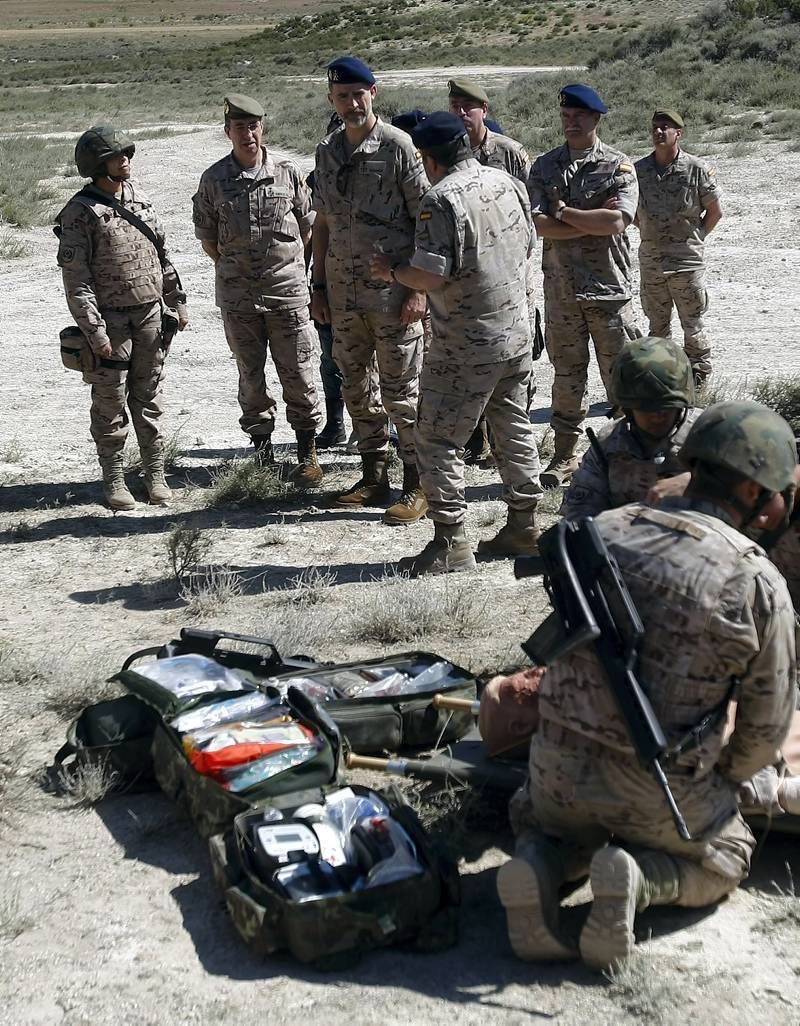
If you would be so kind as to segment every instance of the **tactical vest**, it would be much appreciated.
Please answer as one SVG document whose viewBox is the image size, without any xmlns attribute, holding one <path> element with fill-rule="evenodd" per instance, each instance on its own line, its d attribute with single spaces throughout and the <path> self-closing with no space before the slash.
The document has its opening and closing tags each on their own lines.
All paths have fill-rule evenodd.
<svg viewBox="0 0 800 1026">
<path fill-rule="evenodd" d="M 136 228 L 107 206 L 89 201 L 85 205 L 95 216 L 92 226 L 93 253 L 91 262 L 95 293 L 100 309 L 120 309 L 153 302 L 161 298 L 163 287 L 163 273 L 158 254 L 152 243 Z M 155 225 L 152 207 L 135 201 L 129 208 L 153 229 Z"/>
<path fill-rule="evenodd" d="M 760 551 L 753 542 L 715 517 L 692 510 L 651 509 L 639 504 L 601 513 L 596 522 L 624 577 L 647 632 L 641 644 L 637 675 L 671 744 L 675 744 L 709 712 L 725 700 L 735 679 L 746 671 L 753 652 L 742 632 L 719 615 L 720 596 L 747 553 Z M 541 716 L 631 756 L 634 752 L 594 651 L 587 647 L 549 666 L 539 693 Z M 725 717 L 703 743 L 677 760 L 680 765 L 696 768 L 713 765 L 718 759 Z M 749 578 L 744 577 L 737 608 L 746 604 Z"/>
</svg>

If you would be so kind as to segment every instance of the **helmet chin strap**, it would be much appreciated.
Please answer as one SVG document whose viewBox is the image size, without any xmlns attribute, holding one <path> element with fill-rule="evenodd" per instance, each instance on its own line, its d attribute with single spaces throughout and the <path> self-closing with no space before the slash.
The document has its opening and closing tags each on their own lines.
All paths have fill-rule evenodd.
<svg viewBox="0 0 800 1026">
<path fill-rule="evenodd" d="M 625 410 L 625 416 L 628 423 L 629 429 L 636 439 L 643 445 L 650 448 L 656 448 L 671 439 L 683 424 L 686 418 L 688 411 L 688 407 L 684 407 L 679 412 L 673 424 L 665 435 L 661 436 L 654 436 L 642 430 L 637 424 L 633 416 L 633 412 L 630 408 Z"/>
</svg>

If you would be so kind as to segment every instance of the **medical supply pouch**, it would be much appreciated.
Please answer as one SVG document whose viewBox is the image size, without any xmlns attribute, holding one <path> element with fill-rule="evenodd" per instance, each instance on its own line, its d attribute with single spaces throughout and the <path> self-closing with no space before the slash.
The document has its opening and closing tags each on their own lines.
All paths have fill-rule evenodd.
<svg viewBox="0 0 800 1026">
<path fill-rule="evenodd" d="M 150 707 L 133 695 L 126 695 L 87 706 L 68 728 L 66 742 L 55 755 L 53 764 L 48 773 L 55 788 L 67 786 L 69 777 L 75 776 L 87 767 L 98 767 L 105 771 L 110 791 L 129 792 L 156 790 L 158 786 L 154 773 L 151 751 L 155 730 L 160 718 Z"/>
<path fill-rule="evenodd" d="M 469 711 L 452 711 L 438 708 L 431 703 L 436 694 L 475 700 L 476 682 L 469 672 L 435 655 L 424 652 L 404 652 L 390 657 L 288 672 L 270 678 L 265 683 L 279 692 L 290 685 L 298 687 L 320 704 L 337 724 L 352 751 L 363 754 L 385 751 L 395 752 L 408 747 L 438 746 L 460 738 L 473 727 L 473 718 Z"/>
<path fill-rule="evenodd" d="M 210 838 L 209 847 L 215 880 L 222 891 L 235 928 L 255 953 L 266 955 L 286 950 L 300 961 L 324 969 L 339 969 L 355 963 L 362 953 L 384 945 L 405 944 L 420 950 L 441 950 L 457 942 L 459 882 L 456 864 L 439 850 L 420 823 L 415 813 L 399 799 L 355 785 L 324 790 L 315 796 L 283 796 L 260 809 L 238 814 L 230 831 Z"/>
<path fill-rule="evenodd" d="M 222 632 L 183 628 L 179 638 L 161 647 L 135 653 L 126 661 L 119 678 L 128 689 L 160 707 L 165 717 L 207 702 L 200 688 L 194 689 L 189 683 L 180 695 L 166 691 L 158 682 L 141 680 L 132 664 L 145 655 L 155 655 L 160 659 L 199 654 L 244 677 L 248 685 L 276 695 L 292 684 L 321 704 L 336 723 L 352 751 L 362 754 L 444 745 L 465 735 L 474 726 L 470 712 L 438 709 L 431 703 L 435 694 L 475 700 L 477 684 L 469 672 L 433 654 L 413 651 L 376 659 L 340 664 L 323 664 L 301 656 L 282 657 L 269 639 Z M 250 648 L 261 647 L 262 653 L 257 655 L 233 649 L 225 642 L 244 643 Z"/>
</svg>

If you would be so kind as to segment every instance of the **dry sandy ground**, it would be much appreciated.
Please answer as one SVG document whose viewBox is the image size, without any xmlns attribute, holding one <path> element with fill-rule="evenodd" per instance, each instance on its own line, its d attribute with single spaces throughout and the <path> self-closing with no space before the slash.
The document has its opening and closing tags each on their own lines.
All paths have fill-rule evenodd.
<svg viewBox="0 0 800 1026">
<path fill-rule="evenodd" d="M 779 905 L 766 896 L 799 865 L 792 842 L 772 835 L 759 853 L 750 885 L 717 909 L 697 914 L 655 909 L 641 923 L 644 955 L 640 984 L 610 986 L 576 967 L 543 968 L 516 963 L 507 946 L 493 879 L 509 837 L 475 837 L 465 850 L 462 940 L 445 955 L 376 952 L 352 972 L 324 977 L 285 960 L 258 961 L 240 944 L 213 890 L 205 847 L 160 796 L 118 798 L 84 810 L 28 784 L 17 807 L 0 809 L 0 893 L 3 915 L 11 918 L 9 895 L 18 894 L 19 936 L 0 918 L 0 1023 L 12 1026 L 138 1023 L 406 1023 L 655 1022 L 798 1023 L 800 958 L 795 936 L 776 920 Z M 360 610 L 381 601 L 388 586 L 369 581 L 390 561 L 421 547 L 432 529 L 426 523 L 403 530 L 383 527 L 376 512 L 333 512 L 296 503 L 282 511 L 203 505 L 211 467 L 245 450 L 237 421 L 235 375 L 213 301 L 212 270 L 191 233 L 190 199 L 201 171 L 227 149 L 220 129 L 207 129 L 180 137 L 142 143 L 134 169 L 164 218 L 174 257 L 190 293 L 192 326 L 172 347 L 166 396 L 167 430 L 181 426 L 186 454 L 171 482 L 179 489 L 170 511 L 146 507 L 118 517 L 103 508 L 88 426 L 88 389 L 58 361 L 58 329 L 68 322 L 50 230 L 33 231 L 36 256 L 7 265 L 1 273 L 3 355 L 0 490 L 3 581 L 0 610 L 4 663 L 39 667 L 39 675 L 2 673 L 3 739 L 22 742 L 21 771 L 31 775 L 60 745 L 67 718 L 58 697 L 80 671 L 92 687 L 135 647 L 162 642 L 187 623 L 293 636 L 320 658 L 379 650 L 354 641 Z M 772 185 L 798 181 L 800 156 L 771 147 L 749 158 L 717 160 L 728 215 L 710 244 L 711 325 L 718 371 L 735 376 L 794 370 L 798 333 L 800 252 L 795 241 L 797 189 Z M 477 668 L 505 662 L 545 608 L 539 587 L 515 583 L 508 564 L 485 565 L 456 587 L 485 610 L 469 637 L 458 637 L 444 624 L 420 642 Z M 164 538 L 169 524 L 197 523 L 212 539 L 212 561 L 238 568 L 249 578 L 243 594 L 212 615 L 193 620 L 165 577 Z M 282 590 L 308 565 L 330 571 L 331 584 L 304 624 L 292 624 Z M 473 539 L 491 533 L 499 488 L 491 470 L 471 474 L 469 530 Z M 541 365 L 537 433 L 545 431 L 550 372 Z M 338 452 L 329 457 L 341 482 L 353 460 Z M 281 419 L 276 438 L 288 443 L 291 435 Z M 440 586 L 419 582 L 421 599 Z M 592 398 L 602 398 L 595 375 Z"/>
</svg>

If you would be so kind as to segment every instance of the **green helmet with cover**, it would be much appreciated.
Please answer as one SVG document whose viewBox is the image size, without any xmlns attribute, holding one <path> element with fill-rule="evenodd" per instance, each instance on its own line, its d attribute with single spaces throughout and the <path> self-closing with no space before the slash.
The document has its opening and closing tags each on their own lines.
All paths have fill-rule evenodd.
<svg viewBox="0 0 800 1026">
<path fill-rule="evenodd" d="M 694 405 L 695 395 L 692 368 L 683 348 L 671 340 L 651 336 L 636 339 L 626 344 L 615 359 L 612 371 L 612 397 L 617 406 L 623 409 L 656 412 L 669 409 L 685 410 Z"/>
<path fill-rule="evenodd" d="M 762 404 L 751 401 L 728 401 L 716 404 L 705 410 L 690 429 L 680 454 L 683 461 L 691 466 L 698 462 L 709 466 L 722 468 L 753 481 L 770 493 L 785 492 L 794 487 L 797 458 L 794 434 L 788 423 L 775 412 Z"/>
<path fill-rule="evenodd" d="M 102 124 L 90 128 L 79 137 L 75 149 L 75 162 L 81 177 L 94 179 L 106 174 L 105 163 L 111 158 L 120 154 L 126 154 L 130 160 L 135 152 L 135 142 L 119 134 L 112 125 Z"/>
</svg>

